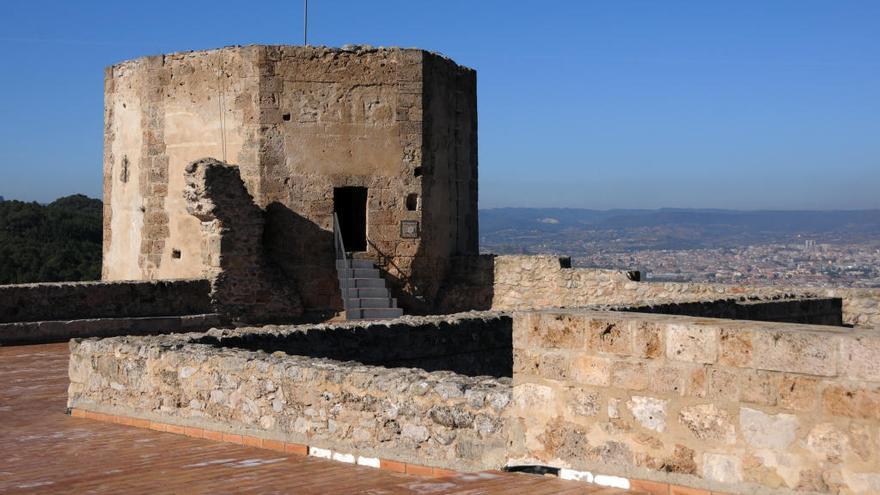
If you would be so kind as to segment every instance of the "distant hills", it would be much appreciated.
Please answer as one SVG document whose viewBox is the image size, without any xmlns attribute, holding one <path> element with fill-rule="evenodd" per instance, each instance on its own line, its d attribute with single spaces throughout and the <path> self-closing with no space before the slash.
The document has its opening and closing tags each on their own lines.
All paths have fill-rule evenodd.
<svg viewBox="0 0 880 495">
<path fill-rule="evenodd" d="M 787 242 L 799 242 L 805 237 L 821 242 L 856 242 L 880 240 L 880 210 L 822 211 L 746 211 L 711 209 L 659 209 L 655 210 L 627 209 L 604 210 L 550 208 L 500 208 L 480 210 L 480 226 L 481 248 L 496 252 L 576 252 L 588 245 L 593 252 L 600 250 L 629 251 L 644 249 L 687 249 Z"/>
<path fill-rule="evenodd" d="M 751 230 L 766 230 L 790 232 L 826 232 L 846 229 L 880 233 L 880 210 L 802 211 L 746 211 L 711 209 L 603 210 L 548 208 L 499 208 L 480 210 L 480 228 L 483 235 L 507 229 L 555 232 L 575 228 L 602 229 L 622 229 L 642 227 L 681 226 L 728 226 L 732 228 L 745 228 Z"/>
</svg>

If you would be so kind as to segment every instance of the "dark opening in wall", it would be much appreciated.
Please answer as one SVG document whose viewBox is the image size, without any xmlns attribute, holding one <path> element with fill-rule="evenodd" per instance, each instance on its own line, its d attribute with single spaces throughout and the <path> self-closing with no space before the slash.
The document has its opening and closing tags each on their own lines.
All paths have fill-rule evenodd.
<svg viewBox="0 0 880 495">
<path fill-rule="evenodd" d="M 339 221 L 339 227 L 346 251 L 366 251 L 366 233 L 367 221 L 366 217 L 368 193 L 367 187 L 341 187 L 334 189 L 334 210 Z"/>
<path fill-rule="evenodd" d="M 199 342 L 220 347 L 238 348 L 269 353 L 280 351 L 287 354 L 347 361 L 354 361 L 373 366 L 419 368 L 428 371 L 446 370 L 470 376 L 512 377 L 513 360 L 512 351 L 512 319 L 508 316 L 492 316 L 413 323 L 376 323 L 353 327 L 321 328 L 292 328 L 290 332 L 274 333 L 248 333 L 243 335 L 227 337 L 205 336 Z"/>
<path fill-rule="evenodd" d="M 405 204 L 408 211 L 416 211 L 418 208 L 418 194 L 414 193 L 409 193 L 406 198 Z"/>
<path fill-rule="evenodd" d="M 422 175 L 422 167 L 415 167 L 413 172 L 415 177 L 421 177 Z"/>
<path fill-rule="evenodd" d="M 176 259 L 180 259 L 181 257 L 181 251 L 178 249 L 173 249 L 172 252 L 172 258 Z"/>
<path fill-rule="evenodd" d="M 284 113 L 282 116 L 283 121 L 290 121 L 291 119 L 291 114 L 289 113 Z"/>
</svg>

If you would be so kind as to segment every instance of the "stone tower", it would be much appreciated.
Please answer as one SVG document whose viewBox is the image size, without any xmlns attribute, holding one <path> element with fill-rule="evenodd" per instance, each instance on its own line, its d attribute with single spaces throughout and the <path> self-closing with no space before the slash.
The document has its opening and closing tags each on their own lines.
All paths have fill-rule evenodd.
<svg viewBox="0 0 880 495">
<path fill-rule="evenodd" d="M 267 258 L 299 290 L 305 309 L 339 309 L 340 301 L 334 268 L 333 213 L 338 213 L 347 249 L 378 263 L 404 308 L 418 312 L 432 302 L 454 256 L 478 254 L 476 73 L 438 54 L 416 49 L 351 47 L 249 46 L 140 58 L 107 68 L 105 76 L 104 219 L 103 276 L 104 280 L 190 278 L 205 276 L 207 269 L 201 262 L 202 234 L 198 220 L 187 212 L 184 197 L 184 168 L 194 160 L 210 156 L 238 166 L 247 190 L 267 217 L 263 243 Z"/>
</svg>

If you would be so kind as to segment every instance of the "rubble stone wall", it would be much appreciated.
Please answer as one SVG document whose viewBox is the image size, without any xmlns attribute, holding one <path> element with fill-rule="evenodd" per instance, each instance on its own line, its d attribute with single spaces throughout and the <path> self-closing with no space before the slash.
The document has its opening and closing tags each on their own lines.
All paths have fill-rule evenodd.
<svg viewBox="0 0 880 495">
<path fill-rule="evenodd" d="M 200 265 L 203 269 L 202 275 L 211 281 L 211 296 L 214 306 L 230 318 L 251 322 L 289 321 L 303 314 L 299 295 L 291 284 L 278 275 L 266 258 L 263 243 L 265 214 L 254 202 L 241 179 L 239 168 L 211 159 L 202 159 L 189 164 L 185 170 L 186 186 L 184 195 L 188 212 L 200 221 L 202 245 Z"/>
<path fill-rule="evenodd" d="M 510 317 L 491 312 L 468 317 L 433 318 L 429 320 L 419 320 L 418 326 L 409 321 L 376 322 L 370 325 L 346 324 L 288 327 L 282 327 L 276 332 L 273 327 L 215 337 L 208 336 L 198 341 L 226 348 L 238 348 L 271 353 L 280 351 L 288 354 L 357 362 L 364 364 L 388 367 L 416 367 L 430 371 L 445 370 L 471 376 L 486 375 L 500 377 L 512 377 L 512 321 Z"/>
<path fill-rule="evenodd" d="M 514 318 L 514 383 L 509 425 L 512 462 L 544 464 L 624 477 L 658 481 L 736 494 L 781 494 L 809 492 L 867 494 L 880 491 L 880 334 L 876 330 L 723 320 L 675 316 L 566 310 L 517 313 Z"/>
<path fill-rule="evenodd" d="M 208 280 L 200 279 L 185 280 L 135 281 L 102 282 L 98 281 L 0 285 L 0 323 L 105 318 L 190 315 L 213 313 L 209 297 L 210 287 Z"/>
<path fill-rule="evenodd" d="M 505 465 L 507 437 L 503 415 L 510 402 L 510 378 L 467 376 L 447 371 L 428 372 L 417 368 L 388 368 L 327 359 L 257 351 L 199 343 L 199 339 L 235 339 L 250 331 L 297 331 L 288 327 L 271 327 L 260 329 L 209 331 L 207 336 L 199 334 L 131 338 L 125 337 L 71 341 L 69 407 L 231 433 L 299 443 L 345 453 L 462 470 L 481 470 Z M 437 318 L 410 318 L 405 321 L 415 333 L 423 325 L 436 326 Z M 321 326 L 314 328 L 314 332 L 344 331 L 352 325 L 338 327 Z"/>
</svg>

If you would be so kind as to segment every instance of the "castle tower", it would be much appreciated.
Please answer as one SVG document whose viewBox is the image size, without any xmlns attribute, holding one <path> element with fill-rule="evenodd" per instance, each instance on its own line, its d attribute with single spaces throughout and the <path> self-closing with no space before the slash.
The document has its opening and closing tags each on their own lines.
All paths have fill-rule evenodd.
<svg viewBox="0 0 880 495">
<path fill-rule="evenodd" d="M 415 311 L 433 298 L 448 269 L 451 256 L 478 254 L 476 73 L 440 55 L 416 49 L 331 48 L 294 46 L 245 46 L 140 58 L 107 68 L 105 76 L 104 219 L 103 276 L 105 280 L 191 278 L 204 276 L 200 222 L 187 212 L 183 196 L 185 166 L 195 160 L 209 156 L 238 166 L 248 191 L 267 216 L 264 245 L 269 259 L 299 290 L 306 309 L 338 309 L 340 302 L 334 266 L 333 212 L 339 215 L 347 250 L 378 263 L 404 307 Z"/>
</svg>

